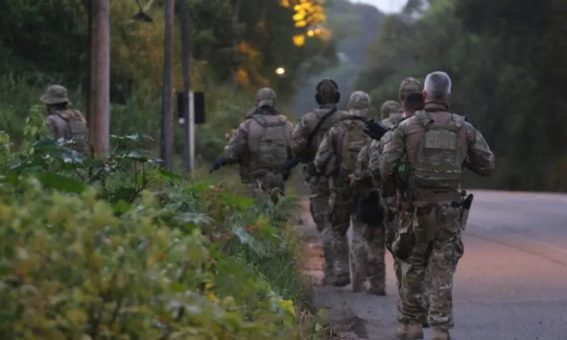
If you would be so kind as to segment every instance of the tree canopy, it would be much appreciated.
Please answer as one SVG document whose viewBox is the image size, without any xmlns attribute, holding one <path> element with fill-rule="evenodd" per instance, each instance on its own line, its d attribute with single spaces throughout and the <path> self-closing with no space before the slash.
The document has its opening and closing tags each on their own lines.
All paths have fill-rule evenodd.
<svg viewBox="0 0 567 340">
<path fill-rule="evenodd" d="M 359 79 L 359 86 L 373 88 L 373 96 L 385 99 L 396 98 L 397 85 L 403 77 L 414 76 L 423 79 L 427 73 L 437 70 L 447 71 L 453 79 L 452 111 L 465 115 L 482 130 L 497 155 L 497 169 L 489 184 L 495 187 L 520 190 L 534 189 L 545 190 L 567 190 L 567 154 L 565 150 L 567 143 L 567 99 L 564 95 L 564 81 L 567 77 L 567 23 L 564 19 L 567 12 L 567 1 L 544 0 L 536 2 L 524 0 L 504 0 L 496 2 L 487 0 L 413 0 L 408 2 L 403 14 L 387 16 L 378 39 L 371 48 L 371 55 Z"/>
</svg>

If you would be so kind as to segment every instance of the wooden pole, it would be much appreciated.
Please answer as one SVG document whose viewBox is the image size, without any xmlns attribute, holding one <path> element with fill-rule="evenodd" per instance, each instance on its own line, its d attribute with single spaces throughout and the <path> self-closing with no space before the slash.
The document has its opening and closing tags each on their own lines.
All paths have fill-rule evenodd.
<svg viewBox="0 0 567 340">
<path fill-rule="evenodd" d="M 171 106 L 173 87 L 172 89 L 173 41 L 174 7 L 174 0 L 164 0 L 165 25 L 164 36 L 164 59 L 163 66 L 162 89 L 162 100 L 161 113 L 162 117 L 161 124 L 161 158 L 164 162 L 164 166 L 168 168 L 172 168 L 172 154 L 173 144 L 172 121 L 172 113 Z"/>
<path fill-rule="evenodd" d="M 107 155 L 109 150 L 110 118 L 110 7 L 109 0 L 89 0 L 89 70 L 88 93 L 88 103 L 89 139 L 95 157 L 103 157 Z"/>
</svg>

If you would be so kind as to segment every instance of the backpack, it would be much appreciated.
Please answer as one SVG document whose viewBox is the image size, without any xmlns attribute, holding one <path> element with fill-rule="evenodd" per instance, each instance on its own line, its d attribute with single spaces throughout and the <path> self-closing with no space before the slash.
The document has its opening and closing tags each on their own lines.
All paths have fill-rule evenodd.
<svg viewBox="0 0 567 340">
<path fill-rule="evenodd" d="M 284 116 L 279 115 L 256 114 L 251 117 L 252 121 L 249 136 L 248 144 L 251 156 L 251 170 L 264 169 L 275 170 L 279 168 L 288 158 L 291 139 L 289 128 L 288 121 Z"/>
<path fill-rule="evenodd" d="M 420 143 L 417 155 L 417 158 L 412 170 L 412 179 L 414 184 L 417 188 L 443 190 L 459 190 L 462 174 L 462 158 L 459 152 L 459 137 L 458 133 L 464 122 L 464 118 L 455 114 L 451 114 L 451 121 L 446 125 L 434 125 L 427 112 L 423 111 L 419 111 L 415 115 L 421 125 L 425 128 L 425 132 Z"/>
<path fill-rule="evenodd" d="M 55 112 L 55 115 L 60 118 L 64 121 L 66 126 L 64 134 L 64 139 L 67 141 L 75 141 L 71 148 L 81 153 L 88 154 L 87 127 L 86 122 L 83 116 L 78 111 L 70 110 L 66 110 L 64 111 L 59 111 Z"/>
<path fill-rule="evenodd" d="M 365 125 L 361 122 L 365 122 L 363 118 L 357 117 L 348 117 L 343 124 L 345 129 L 338 141 L 337 149 L 339 152 L 337 162 L 339 166 L 339 174 L 343 177 L 347 177 L 355 172 L 358 160 L 359 151 L 370 142 L 370 138 L 364 133 Z"/>
</svg>

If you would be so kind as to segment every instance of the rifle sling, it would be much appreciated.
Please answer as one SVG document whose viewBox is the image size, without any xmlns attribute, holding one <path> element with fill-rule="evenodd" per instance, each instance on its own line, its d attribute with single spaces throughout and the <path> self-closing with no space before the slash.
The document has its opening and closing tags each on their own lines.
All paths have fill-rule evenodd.
<svg viewBox="0 0 567 340">
<path fill-rule="evenodd" d="M 313 131 L 312 131 L 308 137 L 308 141 L 307 145 L 310 146 L 316 134 L 318 133 L 325 121 L 337 111 L 337 108 L 335 107 L 321 118 L 320 120 Z"/>
</svg>

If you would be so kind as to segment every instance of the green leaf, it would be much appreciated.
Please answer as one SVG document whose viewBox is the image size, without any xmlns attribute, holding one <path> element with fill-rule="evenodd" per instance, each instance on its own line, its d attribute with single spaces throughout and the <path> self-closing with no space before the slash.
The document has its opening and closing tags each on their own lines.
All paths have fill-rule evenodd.
<svg viewBox="0 0 567 340">
<path fill-rule="evenodd" d="M 44 187 L 53 189 L 65 192 L 74 193 L 79 193 L 83 192 L 86 188 L 85 184 L 75 179 L 48 172 L 49 173 L 42 173 L 35 176 Z"/>
<path fill-rule="evenodd" d="M 226 193 L 226 192 L 221 194 L 221 197 L 224 203 L 231 205 L 241 210 L 249 209 L 253 206 L 255 202 L 253 198 L 249 197 L 241 196 L 236 195 L 232 193 Z"/>
<path fill-rule="evenodd" d="M 129 202 L 133 201 L 138 195 L 138 191 L 133 187 L 120 187 L 112 192 L 110 195 L 111 201 L 114 202 L 124 201 Z"/>
<path fill-rule="evenodd" d="M 184 177 L 170 170 L 164 168 L 160 168 L 159 171 L 159 173 L 167 179 L 174 180 L 182 180 L 183 178 Z"/>
</svg>

